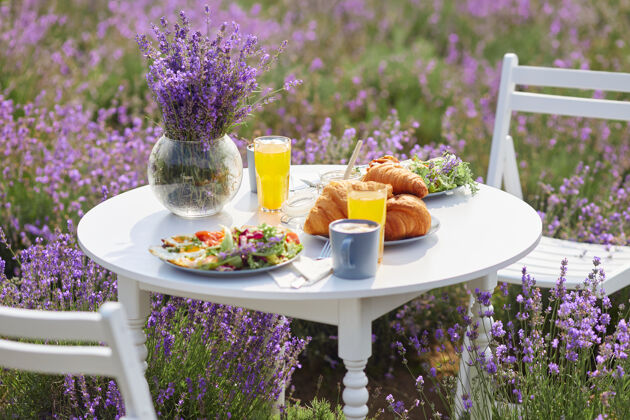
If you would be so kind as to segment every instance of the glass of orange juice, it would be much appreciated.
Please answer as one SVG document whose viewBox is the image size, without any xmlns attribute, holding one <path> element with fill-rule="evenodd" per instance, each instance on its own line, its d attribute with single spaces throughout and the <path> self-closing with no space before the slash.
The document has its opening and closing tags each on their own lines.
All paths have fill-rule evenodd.
<svg viewBox="0 0 630 420">
<path fill-rule="evenodd" d="M 383 184 L 377 184 L 379 185 L 360 183 L 352 183 L 348 185 L 347 195 L 348 211 L 348 218 L 353 219 L 364 219 L 371 220 L 380 224 L 381 228 L 379 238 L 379 250 L 378 263 L 382 261 L 384 246 L 384 230 L 386 218 L 387 185 Z"/>
<path fill-rule="evenodd" d="M 291 141 L 289 138 L 280 136 L 265 136 L 254 139 L 254 145 L 257 191 L 259 207 L 266 212 L 280 212 L 283 202 L 288 198 L 291 154 Z"/>
</svg>

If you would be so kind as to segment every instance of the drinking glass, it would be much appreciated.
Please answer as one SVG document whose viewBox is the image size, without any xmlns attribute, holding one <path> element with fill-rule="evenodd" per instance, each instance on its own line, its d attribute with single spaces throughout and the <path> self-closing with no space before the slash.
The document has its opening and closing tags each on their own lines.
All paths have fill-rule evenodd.
<svg viewBox="0 0 630 420">
<path fill-rule="evenodd" d="M 321 195 L 324 187 L 332 181 L 338 181 L 343 179 L 345 173 L 345 169 L 343 170 L 329 170 L 319 173 L 320 181 L 318 185 L 318 190 Z M 358 168 L 354 167 L 349 176 L 348 180 L 360 180 L 362 176 Z"/>
<path fill-rule="evenodd" d="M 380 225 L 379 243 L 378 264 L 382 261 L 384 246 L 384 232 L 386 217 L 387 186 L 384 184 L 377 185 L 361 183 L 352 183 L 348 185 L 347 195 L 348 213 L 348 219 L 365 219 L 374 221 Z"/>
<path fill-rule="evenodd" d="M 266 212 L 279 212 L 288 195 L 289 187 L 290 166 L 291 154 L 291 141 L 289 138 L 280 136 L 266 136 L 255 138 L 254 143 L 255 162 L 257 191 L 259 207 Z"/>
</svg>

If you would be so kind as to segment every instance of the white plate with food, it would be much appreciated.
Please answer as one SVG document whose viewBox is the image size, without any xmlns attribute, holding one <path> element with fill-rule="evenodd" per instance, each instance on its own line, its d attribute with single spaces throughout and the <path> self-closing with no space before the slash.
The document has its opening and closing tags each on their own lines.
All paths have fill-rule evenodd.
<svg viewBox="0 0 630 420">
<path fill-rule="evenodd" d="M 224 228 L 219 231 L 199 231 L 194 234 L 175 235 L 162 239 L 162 245 L 150 247 L 149 252 L 170 266 L 181 270 L 211 277 L 232 277 L 255 274 L 275 269 L 291 263 L 301 254 L 303 247 L 296 233 L 286 228 L 269 226 L 263 223 L 259 226 L 245 226 L 237 228 Z"/>
<path fill-rule="evenodd" d="M 385 203 L 386 208 L 385 237 L 389 241 L 406 239 L 424 236 L 429 230 L 431 226 L 431 215 L 424 202 L 419 197 L 427 195 L 427 188 L 420 176 L 413 173 L 403 168 L 388 164 L 380 164 L 373 167 L 366 176 L 371 179 L 360 181 L 340 181 L 332 182 L 325 186 L 307 216 L 303 226 L 303 232 L 314 236 L 319 235 L 324 237 L 328 235 L 329 224 L 333 221 L 349 217 L 347 191 L 350 186 L 367 191 L 371 189 L 385 184 L 387 188 Z M 359 217 L 362 212 L 360 203 L 359 207 L 355 207 L 354 218 Z"/>
</svg>

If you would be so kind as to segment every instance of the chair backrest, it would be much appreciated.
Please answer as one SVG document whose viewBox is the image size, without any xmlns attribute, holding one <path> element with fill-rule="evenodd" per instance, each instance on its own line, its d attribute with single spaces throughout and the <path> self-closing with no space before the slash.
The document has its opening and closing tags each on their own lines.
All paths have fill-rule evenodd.
<svg viewBox="0 0 630 420">
<path fill-rule="evenodd" d="M 123 308 L 118 302 L 108 302 L 102 305 L 98 313 L 90 312 L 57 312 L 0 307 L 0 337 L 22 338 L 36 340 L 62 340 L 105 343 L 109 346 L 59 345 L 36 344 L 0 339 L 0 365 L 9 368 L 45 373 L 98 375 L 115 377 L 125 403 L 127 419 L 156 419 L 148 385 L 127 324 Z"/>
<path fill-rule="evenodd" d="M 517 85 L 608 91 L 615 92 L 630 92 L 630 74 L 609 72 L 525 66 L 518 65 L 518 58 L 515 54 L 509 53 L 504 56 L 487 179 L 487 184 L 500 188 L 503 180 L 504 189 L 522 199 L 522 193 L 513 141 L 509 133 L 511 115 L 513 111 L 630 121 L 630 102 L 533 93 L 516 91 Z"/>
</svg>

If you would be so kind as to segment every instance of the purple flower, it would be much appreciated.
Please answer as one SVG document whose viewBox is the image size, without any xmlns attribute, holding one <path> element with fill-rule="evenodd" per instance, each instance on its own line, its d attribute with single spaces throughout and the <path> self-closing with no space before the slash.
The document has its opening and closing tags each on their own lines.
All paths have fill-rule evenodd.
<svg viewBox="0 0 630 420">
<path fill-rule="evenodd" d="M 520 390 L 518 389 L 513 389 L 512 393 L 513 393 L 514 397 L 515 396 L 518 403 L 522 403 L 523 402 L 522 398 L 522 394 Z"/>
<path fill-rule="evenodd" d="M 315 57 L 312 61 L 309 69 L 313 72 L 318 70 L 322 68 L 323 67 L 323 63 L 321 59 L 319 57 Z"/>
<path fill-rule="evenodd" d="M 463 407 L 466 412 L 469 412 L 473 405 L 473 403 L 468 394 L 464 394 L 462 397 L 462 401 Z"/>
<path fill-rule="evenodd" d="M 443 329 L 439 328 L 435 330 L 435 337 L 437 340 L 441 340 L 444 336 L 444 334 Z"/>
<path fill-rule="evenodd" d="M 161 111 L 166 136 L 176 140 L 209 142 L 222 136 L 244 121 L 247 116 L 272 100 L 274 92 L 268 92 L 257 100 L 253 100 L 259 89 L 257 78 L 268 69 L 282 51 L 284 43 L 271 58 L 259 47 L 257 38 L 252 35 L 242 37 L 239 25 L 234 22 L 230 25 L 222 24 L 214 39 L 191 30 L 190 21 L 182 10 L 179 24 L 175 24 L 171 33 L 166 27 L 166 20 L 162 18 L 160 27 L 152 27 L 160 46 L 154 47 L 145 35 L 137 35 L 136 39 L 140 49 L 150 65 L 146 80 Z M 301 83 L 297 78 L 285 81 L 284 89 L 289 90 Z M 257 56 L 260 60 L 253 66 L 247 63 Z"/>
<path fill-rule="evenodd" d="M 500 321 L 496 321 L 492 324 L 491 331 L 492 336 L 497 337 L 503 337 L 506 333 L 504 329 L 503 330 L 503 325 L 502 321 L 498 320 Z"/>
<path fill-rule="evenodd" d="M 388 394 L 386 398 L 386 402 L 388 403 L 388 409 L 393 413 L 398 416 L 403 416 L 403 418 L 406 418 L 408 411 L 405 407 L 405 405 L 403 401 L 396 401 L 392 394 Z"/>
</svg>

